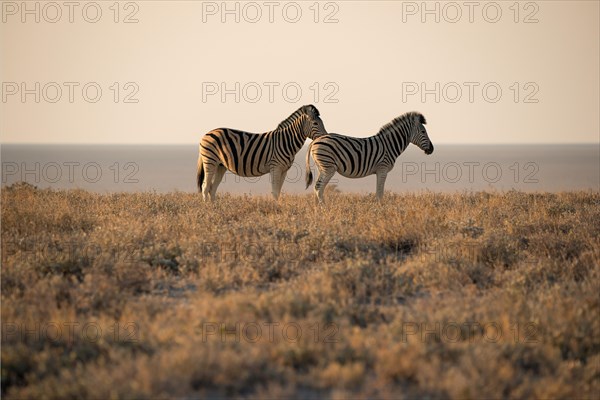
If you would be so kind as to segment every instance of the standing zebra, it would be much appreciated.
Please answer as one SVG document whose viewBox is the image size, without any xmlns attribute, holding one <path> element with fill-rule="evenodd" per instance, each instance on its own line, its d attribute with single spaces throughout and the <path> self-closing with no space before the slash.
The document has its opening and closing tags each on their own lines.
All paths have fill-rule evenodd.
<svg viewBox="0 0 600 400">
<path fill-rule="evenodd" d="M 256 177 L 271 173 L 272 194 L 276 200 L 279 195 L 288 170 L 292 165 L 295 156 L 304 144 L 307 137 L 313 139 L 327 133 L 317 108 L 312 105 L 307 105 L 300 108 L 279 124 L 275 130 L 260 134 L 256 134 L 225 128 L 216 129 L 209 132 L 200 140 L 197 174 L 197 180 L 198 190 L 202 192 L 204 201 L 214 200 L 217 188 L 227 170 L 243 177 Z"/>
<path fill-rule="evenodd" d="M 310 155 L 312 155 L 319 170 L 319 174 L 315 186 L 315 190 L 319 203 L 323 203 L 324 199 L 323 194 L 325 187 L 334 174 L 338 172 L 343 176 L 350 178 L 359 178 L 374 174 L 377 175 L 376 195 L 378 199 L 382 199 L 387 172 L 391 171 L 398 156 L 405 150 L 409 143 L 415 144 L 428 155 L 433 152 L 434 147 L 429 138 L 425 128 L 426 120 L 422 114 L 415 112 L 409 112 L 393 120 L 381 128 L 376 135 L 365 138 L 357 138 L 336 134 L 328 134 L 315 140 L 310 144 L 306 158 L 306 189 L 312 184 L 313 177 L 310 168 Z"/>
</svg>

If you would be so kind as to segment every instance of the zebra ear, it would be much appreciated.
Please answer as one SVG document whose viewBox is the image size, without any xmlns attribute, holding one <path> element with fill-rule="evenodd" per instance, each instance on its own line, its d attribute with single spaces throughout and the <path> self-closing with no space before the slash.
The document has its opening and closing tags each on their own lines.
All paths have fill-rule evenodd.
<svg viewBox="0 0 600 400">
<path fill-rule="evenodd" d="M 426 124 L 426 120 L 424 116 L 421 114 L 419 114 L 420 119 L 420 123 L 424 125 Z"/>
</svg>

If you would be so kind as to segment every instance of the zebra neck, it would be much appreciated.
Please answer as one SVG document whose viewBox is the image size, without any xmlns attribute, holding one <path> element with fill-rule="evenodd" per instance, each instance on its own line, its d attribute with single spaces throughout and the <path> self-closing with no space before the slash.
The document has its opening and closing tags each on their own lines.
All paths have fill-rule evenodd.
<svg viewBox="0 0 600 400">
<path fill-rule="evenodd" d="M 388 152 L 393 159 L 396 159 L 406 148 L 410 142 L 409 139 L 408 134 L 402 130 L 401 132 L 396 132 L 392 131 L 386 132 L 381 135 L 377 135 L 383 143 Z"/>
<path fill-rule="evenodd" d="M 279 136 L 280 140 L 284 141 L 296 151 L 298 151 L 303 145 L 306 139 L 306 136 L 303 131 L 301 124 L 292 124 L 292 125 L 279 129 L 274 132 L 275 135 Z"/>
</svg>

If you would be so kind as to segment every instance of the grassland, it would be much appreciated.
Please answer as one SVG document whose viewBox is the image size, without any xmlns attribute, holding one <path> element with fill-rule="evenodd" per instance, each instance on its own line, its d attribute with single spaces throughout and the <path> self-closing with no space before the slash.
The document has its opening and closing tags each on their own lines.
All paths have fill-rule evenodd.
<svg viewBox="0 0 600 400">
<path fill-rule="evenodd" d="M 49 191 L 18 184 L 1 191 L 2 284 L 2 397 L 7 398 L 155 398 L 159 397 L 380 398 L 595 398 L 600 392 L 600 244 L 600 194 L 593 192 L 525 194 L 521 192 L 389 195 L 379 204 L 371 197 L 328 192 L 328 206 L 316 207 L 311 196 L 285 196 L 277 202 L 265 197 L 221 196 L 215 204 L 203 204 L 197 194 L 94 194 L 82 191 Z"/>
</svg>

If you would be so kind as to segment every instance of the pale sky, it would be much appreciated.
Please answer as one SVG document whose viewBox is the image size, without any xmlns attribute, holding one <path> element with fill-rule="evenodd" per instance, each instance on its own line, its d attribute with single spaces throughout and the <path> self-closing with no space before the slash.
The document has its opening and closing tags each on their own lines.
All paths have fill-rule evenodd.
<svg viewBox="0 0 600 400">
<path fill-rule="evenodd" d="M 423 2 L 367 1 L 308 2 L 227 2 L 228 15 L 221 2 L 179 1 L 148 1 L 120 2 L 117 10 L 113 1 L 78 2 L 72 9 L 57 1 L 59 9 L 44 2 L 3 1 L 0 29 L 2 98 L 0 105 L 1 143 L 197 143 L 203 134 L 216 127 L 230 127 L 255 132 L 269 131 L 301 105 L 312 103 L 318 107 L 328 131 L 355 136 L 371 136 L 383 125 L 404 112 L 416 110 L 425 114 L 433 143 L 600 143 L 600 9 L 598 1 L 547 1 L 525 2 L 506 1 L 490 2 L 426 2 L 430 14 L 423 11 Z M 24 14 L 23 3 L 33 12 Z M 127 17 L 138 22 L 123 23 Z M 96 3 L 102 14 L 97 19 Z M 99 87 L 102 95 L 94 102 Z"/>
</svg>

